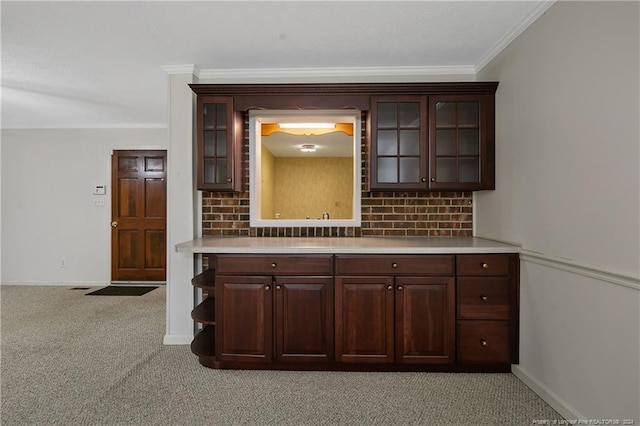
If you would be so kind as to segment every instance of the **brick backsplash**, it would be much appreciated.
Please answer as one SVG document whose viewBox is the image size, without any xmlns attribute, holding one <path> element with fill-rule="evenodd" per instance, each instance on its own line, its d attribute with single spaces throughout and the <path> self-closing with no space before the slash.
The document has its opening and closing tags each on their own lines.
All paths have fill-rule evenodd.
<svg viewBox="0 0 640 426">
<path fill-rule="evenodd" d="M 248 120 L 245 124 L 244 156 L 243 169 L 245 192 L 234 193 L 218 192 L 203 192 L 202 209 L 202 221 L 203 235 L 220 236 L 314 237 L 343 236 L 347 237 L 370 236 L 472 236 L 472 198 L 470 192 L 449 192 L 363 191 L 361 201 L 362 220 L 360 227 L 303 227 L 297 228 L 285 227 L 257 228 L 249 226 L 249 153 Z M 363 189 L 368 187 L 368 146 L 363 115 L 362 138 Z"/>
</svg>

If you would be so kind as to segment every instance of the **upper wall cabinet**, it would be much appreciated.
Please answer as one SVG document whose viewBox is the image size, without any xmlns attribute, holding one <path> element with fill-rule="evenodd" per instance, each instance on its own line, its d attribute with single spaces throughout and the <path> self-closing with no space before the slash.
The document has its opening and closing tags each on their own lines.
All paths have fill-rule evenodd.
<svg viewBox="0 0 640 426">
<path fill-rule="evenodd" d="M 494 108 L 493 95 L 473 94 L 435 95 L 426 96 L 372 97 L 371 108 L 370 190 L 441 190 L 470 191 L 494 188 Z"/>
<path fill-rule="evenodd" d="M 427 158 L 427 113 L 426 96 L 386 96 L 384 97 L 373 97 L 371 101 L 371 148 L 370 153 L 371 189 L 426 189 L 428 163 Z"/>
<path fill-rule="evenodd" d="M 198 190 L 215 191 L 240 191 L 242 184 L 241 168 L 242 164 L 242 117 L 237 115 L 234 111 L 232 97 L 222 97 L 204 96 L 197 99 L 197 186 Z"/>
<path fill-rule="evenodd" d="M 436 190 L 471 190 L 494 189 L 494 102 L 493 95 L 437 95 L 429 97 L 429 129 L 430 171 L 429 188 Z"/>
<path fill-rule="evenodd" d="M 189 85 L 197 95 L 197 189 L 212 191 L 243 191 L 242 163 L 243 127 L 245 114 L 251 109 L 287 111 L 314 110 L 350 110 L 368 113 L 366 126 L 369 156 L 369 190 L 399 191 L 468 191 L 494 189 L 495 162 L 494 117 L 495 112 L 494 97 L 498 82 L 465 82 L 439 83 L 355 83 L 333 84 L 195 84 Z"/>
</svg>

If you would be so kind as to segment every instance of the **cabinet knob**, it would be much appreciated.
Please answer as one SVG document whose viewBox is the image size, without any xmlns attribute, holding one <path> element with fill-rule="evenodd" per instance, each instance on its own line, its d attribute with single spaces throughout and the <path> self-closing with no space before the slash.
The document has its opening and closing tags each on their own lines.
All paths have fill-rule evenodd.
<svg viewBox="0 0 640 426">
<path fill-rule="evenodd" d="M 400 292 L 401 290 L 402 292 L 403 288 L 402 286 L 398 286 L 397 288 Z"/>
<path fill-rule="evenodd" d="M 398 268 L 398 264 L 394 262 L 395 263 L 391 263 L 393 264 L 391 265 L 393 269 L 397 269 Z"/>
<path fill-rule="evenodd" d="M 270 286 L 268 285 L 266 285 L 264 289 L 266 290 L 264 291 L 269 291 L 270 290 Z"/>
<path fill-rule="evenodd" d="M 271 268 L 276 268 L 277 267 L 277 263 L 273 262 L 275 263 L 271 263 Z"/>
<path fill-rule="evenodd" d="M 281 290 L 281 285 L 276 285 L 275 289 L 276 287 L 276 290 Z"/>
<path fill-rule="evenodd" d="M 483 302 L 486 302 L 488 299 L 488 297 L 484 295 L 481 295 L 480 298 Z"/>
<path fill-rule="evenodd" d="M 482 339 L 481 338 L 480 342 L 482 346 L 488 346 L 488 342 L 486 340 Z"/>
<path fill-rule="evenodd" d="M 393 291 L 393 287 L 394 286 L 391 285 L 387 286 L 387 290 L 391 291 L 392 289 Z"/>
<path fill-rule="evenodd" d="M 232 179 L 231 178 L 227 178 L 226 181 L 227 183 L 231 183 L 232 181 Z"/>
<path fill-rule="evenodd" d="M 488 263 L 482 263 L 481 266 L 483 269 L 488 269 L 489 266 Z"/>
<path fill-rule="evenodd" d="M 436 180 L 435 176 L 434 178 L 433 176 L 431 179 L 431 182 L 435 182 Z"/>
<path fill-rule="evenodd" d="M 423 177 L 422 179 L 421 177 L 421 182 L 426 182 L 427 180 L 427 179 Z"/>
</svg>

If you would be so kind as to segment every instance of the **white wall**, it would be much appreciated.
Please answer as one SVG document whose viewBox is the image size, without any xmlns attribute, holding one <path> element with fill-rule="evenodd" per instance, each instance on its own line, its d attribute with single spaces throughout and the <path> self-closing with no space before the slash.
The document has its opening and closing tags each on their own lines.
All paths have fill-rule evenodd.
<svg viewBox="0 0 640 426">
<path fill-rule="evenodd" d="M 557 2 L 480 72 L 477 80 L 498 80 L 500 84 L 496 95 L 496 190 L 475 194 L 476 235 L 523 244 L 524 251 L 521 264 L 521 364 L 513 370 L 548 399 L 566 418 L 615 419 L 632 418 L 640 422 L 640 271 L 640 229 L 639 32 L 640 10 L 638 2 Z"/>
<path fill-rule="evenodd" d="M 195 95 L 188 85 L 196 80 L 193 74 L 193 67 L 186 73 L 182 66 L 169 74 L 169 96 L 170 100 L 169 117 L 168 187 L 167 248 L 168 253 L 166 333 L 163 340 L 164 344 L 190 344 L 193 339 L 194 326 L 190 313 L 194 306 L 194 290 L 190 282 L 198 268 L 193 255 L 175 252 L 175 245 L 200 236 L 200 198 L 195 189 L 193 137 L 194 121 L 194 105 Z"/>
<path fill-rule="evenodd" d="M 2 129 L 2 135 L 2 236 L 2 284 L 80 284 L 103 285 L 110 282 L 111 161 L 111 152 L 115 149 L 167 149 L 167 129 Z M 92 185 L 107 185 L 107 195 L 100 197 L 91 194 Z M 97 198 L 105 198 L 105 206 L 94 206 L 92 201 Z M 65 258 L 65 268 L 60 267 L 61 258 Z"/>
</svg>

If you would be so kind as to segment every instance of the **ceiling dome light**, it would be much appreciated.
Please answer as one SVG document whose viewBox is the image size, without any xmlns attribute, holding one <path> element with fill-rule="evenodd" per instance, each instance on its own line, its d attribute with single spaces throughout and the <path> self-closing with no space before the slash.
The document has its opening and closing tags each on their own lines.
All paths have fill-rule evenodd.
<svg viewBox="0 0 640 426">
<path fill-rule="evenodd" d="M 303 152 L 315 152 L 316 150 L 316 146 L 312 144 L 305 144 L 300 147 L 300 150 Z"/>
</svg>

